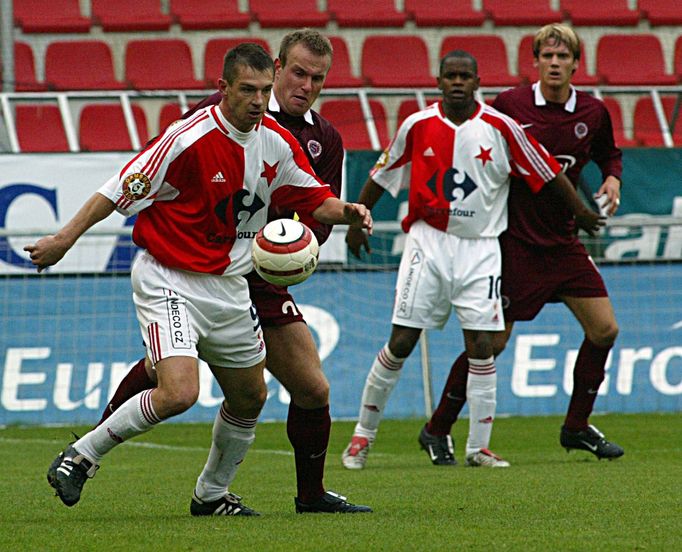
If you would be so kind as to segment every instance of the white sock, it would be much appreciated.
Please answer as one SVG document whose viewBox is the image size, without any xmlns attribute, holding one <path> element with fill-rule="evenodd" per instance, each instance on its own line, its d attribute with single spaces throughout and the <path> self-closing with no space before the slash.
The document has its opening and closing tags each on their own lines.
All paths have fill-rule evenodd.
<svg viewBox="0 0 682 552">
<path fill-rule="evenodd" d="M 235 477 L 238 468 L 255 438 L 255 429 L 257 418 L 251 419 L 240 418 L 230 414 L 227 410 L 225 402 L 223 402 L 214 422 L 211 449 L 205 466 L 197 481 L 195 493 L 199 499 L 209 502 L 217 500 L 226 494 L 229 485 Z"/>
<path fill-rule="evenodd" d="M 151 397 L 152 389 L 141 392 L 131 398 L 122 405 L 102 424 L 92 430 L 75 442 L 73 446 L 80 453 L 93 462 L 98 463 L 105 454 L 119 444 L 148 431 L 162 420 L 154 412 Z"/>
<path fill-rule="evenodd" d="M 469 370 L 467 386 L 467 399 L 469 406 L 469 433 L 466 448 L 466 455 L 472 454 L 484 448 L 488 449 L 496 410 L 496 388 L 497 376 L 495 368 L 494 357 L 486 359 L 469 359 Z"/>
<path fill-rule="evenodd" d="M 378 354 L 373 363 L 366 380 L 362 396 L 358 420 L 353 434 L 367 438 L 371 443 L 375 439 L 385 406 L 391 393 L 398 381 L 401 374 L 401 369 L 406 359 L 397 357 L 391 353 L 387 343 Z"/>
</svg>

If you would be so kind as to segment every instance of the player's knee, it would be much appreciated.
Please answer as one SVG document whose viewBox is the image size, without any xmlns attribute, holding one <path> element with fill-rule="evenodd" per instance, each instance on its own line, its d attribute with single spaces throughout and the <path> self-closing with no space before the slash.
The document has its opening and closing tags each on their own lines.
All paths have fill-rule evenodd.
<svg viewBox="0 0 682 552">
<path fill-rule="evenodd" d="M 161 393 L 160 398 L 164 405 L 164 409 L 168 416 L 176 415 L 184 412 L 193 406 L 198 399 L 199 393 L 199 386 L 187 385 L 186 386 L 178 387 L 170 389 L 166 388 L 158 388 Z"/>
<path fill-rule="evenodd" d="M 293 402 L 302 408 L 311 409 L 325 407 L 329 402 L 329 392 L 330 388 L 329 383 L 326 378 L 322 375 L 322 377 L 310 379 L 303 385 L 289 391 Z"/>
<path fill-rule="evenodd" d="M 593 330 L 586 335 L 590 341 L 596 345 L 602 347 L 611 347 L 615 342 L 619 333 L 619 328 L 617 322 L 614 320 Z"/>
</svg>

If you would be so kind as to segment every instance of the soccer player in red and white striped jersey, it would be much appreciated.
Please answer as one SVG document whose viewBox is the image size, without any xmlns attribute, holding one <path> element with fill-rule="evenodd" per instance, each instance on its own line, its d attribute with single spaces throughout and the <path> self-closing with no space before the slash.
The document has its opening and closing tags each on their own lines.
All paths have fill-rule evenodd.
<svg viewBox="0 0 682 552">
<path fill-rule="evenodd" d="M 297 210 L 324 223 L 357 225 L 371 229 L 371 216 L 365 206 L 339 201 L 316 176 L 296 139 L 265 112 L 272 88 L 275 65 L 260 45 L 242 44 L 227 53 L 220 82 L 221 104 L 201 110 L 182 124 L 170 128 L 124 167 L 117 181 L 101 188 L 61 231 L 25 248 L 39 270 L 56 263 L 88 228 L 117 209 L 124 214 L 139 213 L 132 237 L 144 250 L 132 268 L 133 295 L 141 331 L 156 369 L 158 386 L 132 397 L 102 424 L 69 446 L 51 463 L 47 479 L 68 507 L 78 502 L 84 482 L 94 474 L 102 457 L 116 445 L 153 428 L 159 422 L 187 410 L 197 400 L 199 387 L 198 358 L 207 362 L 226 397 L 214 424 L 212 445 L 207 463 L 197 482 L 190 509 L 193 515 L 256 515 L 227 489 L 255 436 L 255 425 L 267 393 L 263 376 L 265 349 L 261 328 L 243 275 L 251 270 L 249 250 L 253 236 L 265 224 L 270 203 Z"/>
<path fill-rule="evenodd" d="M 521 178 L 512 186 L 524 186 L 534 193 L 549 189 L 575 213 L 581 226 L 592 232 L 599 228 L 600 218 L 584 206 L 556 160 L 511 118 L 474 99 L 479 83 L 476 60 L 465 51 L 452 51 L 441 60 L 438 82 L 443 97 L 439 102 L 408 117 L 373 169 L 358 201 L 371 208 L 386 190 L 395 197 L 402 188 L 409 188 L 408 214 L 401 223 L 408 234 L 397 279 L 391 336 L 376 358 L 367 377 L 360 405 L 359 417 L 351 441 L 342 456 L 344 467 L 351 469 L 363 468 L 390 393 L 398 381 L 403 363 L 415 347 L 423 328 L 443 328 L 453 307 L 463 330 L 469 372 L 470 429 L 466 449 L 467 465 L 505 467 L 510 464 L 489 451 L 489 445 L 496 404 L 496 375 L 492 342 L 493 334 L 505 329 L 500 295 L 501 259 L 498 236 L 507 226 L 507 198 L 512 177 Z M 435 463 L 455 465 L 452 443 L 446 436 L 439 440 L 422 430 L 419 441 Z M 355 255 L 368 244 L 365 233 L 350 230 L 346 238 Z"/>
</svg>

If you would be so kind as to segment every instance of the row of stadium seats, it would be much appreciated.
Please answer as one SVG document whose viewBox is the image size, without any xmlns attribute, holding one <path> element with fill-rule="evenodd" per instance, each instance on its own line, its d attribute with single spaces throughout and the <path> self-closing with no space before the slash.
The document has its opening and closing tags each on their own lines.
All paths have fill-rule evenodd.
<svg viewBox="0 0 682 552">
<path fill-rule="evenodd" d="M 16 91 L 54 90 L 187 89 L 212 88 L 221 72 L 224 53 L 235 45 L 246 40 L 260 43 L 270 52 L 269 44 L 264 40 L 255 38 L 214 38 L 206 43 L 203 56 L 203 71 L 195 71 L 190 44 L 180 38 L 129 40 L 125 46 L 124 82 L 116 79 L 111 48 L 106 42 L 99 40 L 53 41 L 46 48 L 44 64 L 45 81 L 37 81 L 33 51 L 27 43 L 15 43 Z M 430 69 L 430 55 L 427 42 L 417 35 L 370 35 L 363 41 L 360 60 L 361 76 L 354 75 L 347 44 L 342 37 L 331 37 L 335 52 L 334 64 L 326 82 L 326 87 L 435 87 L 435 78 Z M 666 73 L 663 48 L 654 34 L 604 34 L 598 41 L 596 51 L 596 75 L 587 74 L 586 63 L 581 63 L 573 81 L 578 85 L 671 85 L 682 81 L 682 35 L 676 39 L 672 74 Z M 466 49 L 478 59 L 482 85 L 491 87 L 510 86 L 534 80 L 537 72 L 533 66 L 532 35 L 522 37 L 518 44 L 518 64 L 516 74 L 510 73 L 505 43 L 498 35 L 452 35 L 444 37 L 440 45 L 439 56 L 454 49 Z M 625 50 L 637 55 L 622 55 Z M 196 79 L 194 74 L 202 74 L 202 79 Z"/>
<path fill-rule="evenodd" d="M 284 4 L 270 0 L 248 0 L 248 12 L 239 11 L 239 0 L 170 0 L 167 14 L 161 0 L 89 0 L 89 18 L 81 9 L 81 0 L 14 0 L 15 24 L 26 33 L 87 33 L 94 25 L 111 32 L 150 31 L 168 30 L 175 22 L 185 30 L 226 29 L 247 28 L 253 20 L 263 28 L 281 28 L 306 26 L 325 27 L 332 21 L 339 27 L 403 27 L 408 20 L 419 26 L 479 26 L 489 19 L 496 25 L 538 25 L 553 21 L 566 20 L 577 26 L 636 26 L 641 20 L 653 25 L 682 25 L 682 3 L 675 0 L 637 0 L 637 9 L 630 9 L 628 0 L 558 0 L 558 9 L 553 9 L 551 0 L 484 0 L 478 5 L 472 0 L 404 0 L 404 10 L 398 10 L 396 0 L 326 0 L 326 10 L 318 10 L 318 0 L 289 0 Z M 482 4 L 482 11 L 475 8 Z"/>
<path fill-rule="evenodd" d="M 88 103 L 79 111 L 78 130 L 80 149 L 86 151 L 123 151 L 133 149 L 120 103 Z M 69 151 L 66 135 L 58 106 L 51 104 L 17 104 L 15 120 L 20 149 L 24 152 L 38 152 Z M 621 146 L 662 146 L 663 140 L 651 97 L 647 96 L 638 99 L 634 108 L 632 138 L 626 138 L 620 104 L 614 97 L 608 97 L 604 99 L 612 117 L 617 143 Z M 373 149 L 359 99 L 331 99 L 323 100 L 319 112 L 332 122 L 342 134 L 346 149 L 353 150 Z M 381 147 L 385 147 L 390 140 L 386 110 L 382 100 L 370 98 L 369 102 Z M 682 146 L 682 123 L 675 124 L 679 110 L 679 99 L 675 96 L 661 96 L 663 105 L 675 145 Z M 132 108 L 140 143 L 144 144 L 150 138 L 145 110 L 139 105 L 133 104 Z M 165 103 L 159 111 L 158 128 L 162 129 L 181 115 L 180 107 L 174 103 Z M 418 109 L 416 99 L 401 101 L 397 110 L 397 124 Z"/>
</svg>

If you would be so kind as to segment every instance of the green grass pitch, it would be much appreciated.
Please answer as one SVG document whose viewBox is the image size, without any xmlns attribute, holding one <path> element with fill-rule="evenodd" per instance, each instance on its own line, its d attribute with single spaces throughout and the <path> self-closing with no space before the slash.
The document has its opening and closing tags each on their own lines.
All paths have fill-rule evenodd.
<svg viewBox="0 0 682 552">
<path fill-rule="evenodd" d="M 508 469 L 434 467 L 416 443 L 421 420 L 385 420 L 364 471 L 352 472 L 342 469 L 339 456 L 351 433 L 352 423 L 334 422 L 325 478 L 326 486 L 376 510 L 372 515 L 298 515 L 294 513 L 295 480 L 293 459 L 283 423 L 259 424 L 256 440 L 231 489 L 244 497 L 245 503 L 263 514 L 258 518 L 191 518 L 188 509 L 194 482 L 205 460 L 211 433 L 209 425 L 162 424 L 153 431 L 115 449 L 104 462 L 96 478 L 86 484 L 81 501 L 72 508 L 64 507 L 46 482 L 45 473 L 50 462 L 69 439 L 69 429 L 82 432 L 87 428 L 32 428 L 10 427 L 0 429 L 0 551 L 141 550 L 321 551 L 326 550 L 394 551 L 499 550 L 619 550 L 681 550 L 682 542 L 682 414 L 595 415 L 592 422 L 627 450 L 623 459 L 600 462 L 586 452 L 567 452 L 558 445 L 559 418 L 509 418 L 496 420 L 492 444 L 513 466 Z M 461 462 L 468 421 L 462 419 L 455 428 L 456 456 Z"/>
</svg>

